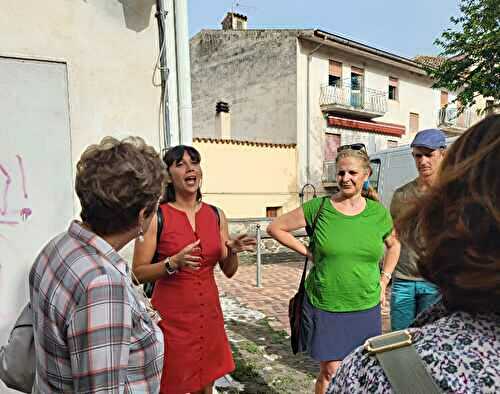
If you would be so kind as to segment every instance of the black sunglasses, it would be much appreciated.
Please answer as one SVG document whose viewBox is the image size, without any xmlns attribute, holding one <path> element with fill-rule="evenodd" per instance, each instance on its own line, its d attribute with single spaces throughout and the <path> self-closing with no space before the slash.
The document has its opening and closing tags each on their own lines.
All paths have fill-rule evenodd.
<svg viewBox="0 0 500 394">
<path fill-rule="evenodd" d="M 362 143 L 353 143 L 355 144 L 351 144 L 343 145 L 337 148 L 337 152 L 340 152 L 344 150 L 358 150 L 356 151 L 362 150 L 366 152 L 366 146 Z"/>
</svg>

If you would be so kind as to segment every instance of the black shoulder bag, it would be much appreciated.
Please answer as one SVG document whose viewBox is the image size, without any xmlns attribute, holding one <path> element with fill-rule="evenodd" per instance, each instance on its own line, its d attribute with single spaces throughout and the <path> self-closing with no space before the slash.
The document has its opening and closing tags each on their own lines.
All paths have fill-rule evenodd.
<svg viewBox="0 0 500 394">
<path fill-rule="evenodd" d="M 163 213 L 161 208 L 159 205 L 157 212 L 157 226 L 156 249 L 155 253 L 151 262 L 152 264 L 160 262 L 159 245 L 163 229 L 164 221 Z M 151 282 L 146 282 L 143 286 L 145 295 L 149 298 L 153 297 L 152 296 L 155 284 L 155 281 Z M 219 211 L 217 207 L 213 205 L 207 204 L 211 207 L 216 215 L 219 228 L 220 228 L 220 216 Z"/>
<path fill-rule="evenodd" d="M 291 346 L 294 354 L 305 351 L 307 346 L 307 341 L 303 340 L 305 334 L 302 326 L 303 320 L 303 308 L 305 293 L 305 280 L 307 272 L 308 258 L 306 255 L 300 284 L 297 293 L 290 299 L 288 312 L 291 331 Z M 328 197 L 323 197 L 319 208 L 314 218 L 311 229 L 306 226 L 306 230 L 310 240 L 309 243 L 309 250 L 312 252 L 314 248 L 314 233 L 318 219 L 323 208 L 325 202 Z"/>
</svg>

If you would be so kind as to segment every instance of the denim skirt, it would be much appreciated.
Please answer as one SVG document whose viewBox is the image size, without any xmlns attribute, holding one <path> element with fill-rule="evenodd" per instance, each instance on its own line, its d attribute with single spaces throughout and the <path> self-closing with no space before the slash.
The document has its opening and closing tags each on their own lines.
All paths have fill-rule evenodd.
<svg viewBox="0 0 500 394">
<path fill-rule="evenodd" d="M 303 347 L 315 361 L 338 361 L 342 360 L 356 348 L 364 343 L 366 339 L 381 334 L 381 311 L 380 304 L 366 310 L 350 312 L 330 312 L 318 309 L 311 304 L 306 294 L 304 298 L 301 340 L 304 341 Z"/>
</svg>

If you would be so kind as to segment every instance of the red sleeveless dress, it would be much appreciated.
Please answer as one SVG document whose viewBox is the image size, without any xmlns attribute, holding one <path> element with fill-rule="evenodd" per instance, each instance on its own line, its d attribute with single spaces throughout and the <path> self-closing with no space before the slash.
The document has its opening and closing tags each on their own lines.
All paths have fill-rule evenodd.
<svg viewBox="0 0 500 394">
<path fill-rule="evenodd" d="M 201 267 L 198 271 L 185 268 L 170 276 L 166 276 L 156 282 L 152 298 L 152 304 L 162 317 L 160 324 L 165 340 L 165 357 L 160 394 L 184 394 L 199 390 L 216 379 L 234 370 L 235 366 L 224 327 L 224 321 L 213 271 L 221 256 L 221 240 L 217 216 L 211 207 L 203 203 L 196 215 L 196 232 L 192 228 L 186 213 L 167 204 L 161 204 L 164 219 L 164 223 L 158 247 L 161 260 L 173 255 L 200 238 L 201 256 Z"/>
</svg>

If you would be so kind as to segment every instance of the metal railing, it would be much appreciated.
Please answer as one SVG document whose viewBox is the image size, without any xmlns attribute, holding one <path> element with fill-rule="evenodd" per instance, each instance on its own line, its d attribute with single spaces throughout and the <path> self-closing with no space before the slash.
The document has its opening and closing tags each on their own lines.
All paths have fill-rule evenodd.
<svg viewBox="0 0 500 394">
<path fill-rule="evenodd" d="M 351 84 L 351 80 L 347 79 L 345 80 L 341 80 L 335 85 L 324 86 L 321 88 L 320 99 L 320 105 L 339 105 L 344 107 L 376 113 L 383 114 L 387 112 L 387 93 L 379 90 L 364 87 L 362 83 Z"/>
<path fill-rule="evenodd" d="M 451 107 L 447 107 L 445 108 L 441 108 L 439 112 L 438 126 L 443 127 L 450 127 L 462 129 L 467 129 L 479 120 L 479 117 L 475 111 L 471 109 L 466 109 L 459 115 L 459 109 Z"/>
<path fill-rule="evenodd" d="M 262 287 L 262 283 L 261 266 L 262 262 L 261 241 L 261 225 L 257 223 L 256 228 L 256 239 L 257 243 L 256 250 L 256 285 L 257 289 Z"/>
</svg>

